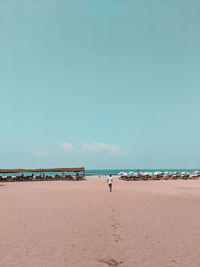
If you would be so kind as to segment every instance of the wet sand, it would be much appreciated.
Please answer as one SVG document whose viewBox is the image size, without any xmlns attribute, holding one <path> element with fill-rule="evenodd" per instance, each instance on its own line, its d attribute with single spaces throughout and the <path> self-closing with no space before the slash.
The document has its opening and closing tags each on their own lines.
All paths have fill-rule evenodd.
<svg viewBox="0 0 200 267">
<path fill-rule="evenodd" d="M 88 178 L 87 181 L 71 181 L 1 183 L 0 190 L 1 203 L 0 208 L 0 266 L 49 267 L 64 267 L 72 266 L 93 267 L 100 266 L 147 267 L 200 266 L 200 180 L 191 181 L 147 181 L 129 182 L 114 180 L 113 192 L 109 193 L 105 178 Z"/>
</svg>

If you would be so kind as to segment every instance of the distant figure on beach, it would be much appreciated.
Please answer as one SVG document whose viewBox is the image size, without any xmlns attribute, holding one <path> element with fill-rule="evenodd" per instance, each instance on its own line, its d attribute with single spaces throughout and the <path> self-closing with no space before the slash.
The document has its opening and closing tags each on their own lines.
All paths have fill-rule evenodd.
<svg viewBox="0 0 200 267">
<path fill-rule="evenodd" d="M 107 180 L 108 186 L 109 184 L 110 192 L 112 191 L 112 181 L 113 183 L 112 175 L 110 175 Z"/>
</svg>

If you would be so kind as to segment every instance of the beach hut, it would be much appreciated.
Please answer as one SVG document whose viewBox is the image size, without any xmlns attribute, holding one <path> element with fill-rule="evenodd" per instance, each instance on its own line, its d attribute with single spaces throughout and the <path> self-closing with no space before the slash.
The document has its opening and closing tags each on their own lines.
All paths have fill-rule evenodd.
<svg viewBox="0 0 200 267">
<path fill-rule="evenodd" d="M 40 181 L 47 180 L 81 180 L 85 179 L 85 168 L 83 167 L 80 167 L 76 168 L 59 168 L 39 169 L 0 169 L 0 180 L 9 181 L 27 181 L 42 180 Z M 3 178 L 7 173 L 7 177 L 11 177 L 11 180 Z M 8 174 L 16 174 L 18 175 L 13 175 L 11 176 Z M 27 173 L 29 175 L 24 175 Z M 50 172 L 51 173 L 53 174 L 51 176 Z M 47 175 L 44 174 L 48 173 L 47 174 Z"/>
</svg>

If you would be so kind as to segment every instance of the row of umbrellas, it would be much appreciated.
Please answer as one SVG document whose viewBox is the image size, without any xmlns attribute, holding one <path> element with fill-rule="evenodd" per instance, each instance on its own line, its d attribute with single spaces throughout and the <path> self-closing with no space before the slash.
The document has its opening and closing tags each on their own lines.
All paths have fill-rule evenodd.
<svg viewBox="0 0 200 267">
<path fill-rule="evenodd" d="M 187 176 L 189 177 L 200 176 L 200 171 L 194 171 L 193 173 L 185 172 L 176 172 L 178 171 L 172 172 L 167 172 L 169 171 L 163 172 L 158 171 L 152 172 L 132 172 L 132 171 L 128 173 L 123 171 L 118 173 L 119 176 L 128 176 L 126 177 L 133 176 L 137 177 L 140 176 L 150 176 L 154 177 L 161 176 L 184 176 L 182 177 Z"/>
</svg>

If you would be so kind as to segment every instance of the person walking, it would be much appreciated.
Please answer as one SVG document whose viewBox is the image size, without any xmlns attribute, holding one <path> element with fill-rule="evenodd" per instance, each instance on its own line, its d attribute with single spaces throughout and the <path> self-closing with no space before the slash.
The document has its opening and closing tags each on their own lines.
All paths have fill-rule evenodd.
<svg viewBox="0 0 200 267">
<path fill-rule="evenodd" d="M 112 181 L 113 183 L 112 175 L 110 175 L 107 180 L 107 182 L 109 186 L 110 192 L 112 191 Z"/>
</svg>

